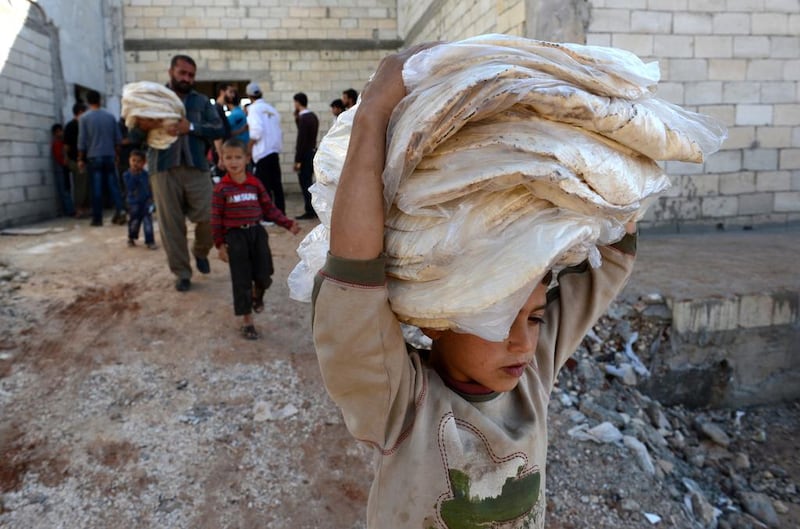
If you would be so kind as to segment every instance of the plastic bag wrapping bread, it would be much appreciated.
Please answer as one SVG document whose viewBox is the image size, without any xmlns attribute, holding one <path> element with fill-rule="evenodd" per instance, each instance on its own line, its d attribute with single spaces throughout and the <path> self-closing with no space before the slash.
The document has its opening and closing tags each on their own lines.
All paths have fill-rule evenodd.
<svg viewBox="0 0 800 529">
<path fill-rule="evenodd" d="M 657 64 L 645 64 L 631 53 L 610 48 L 549 43 L 499 35 L 488 35 L 427 49 L 408 60 L 402 73 L 408 94 L 394 110 L 387 133 L 387 157 L 383 178 L 386 203 L 385 248 L 390 303 L 399 321 L 425 328 L 452 329 L 495 341 L 504 339 L 514 317 L 534 287 L 548 271 L 588 260 L 593 267 L 600 264 L 599 246 L 614 243 L 624 235 L 624 223 L 641 218 L 648 206 L 670 184 L 655 160 L 699 161 L 720 147 L 726 132 L 714 120 L 676 107 L 653 97 L 658 79 Z M 357 106 L 342 114 L 321 143 L 314 161 L 317 182 L 311 188 L 313 205 L 322 222 L 299 245 L 301 261 L 288 277 L 292 298 L 310 301 L 314 275 L 324 263 L 328 250 L 330 214 Z"/>
<path fill-rule="evenodd" d="M 141 81 L 126 84 L 123 89 L 121 113 L 127 127 L 132 128 L 136 126 L 137 118 L 163 119 L 162 126 L 149 131 L 146 142 L 150 146 L 157 149 L 167 149 L 177 138 L 167 133 L 164 126 L 175 123 L 185 115 L 185 109 L 182 101 L 172 90 L 161 84 L 147 81 Z"/>
</svg>

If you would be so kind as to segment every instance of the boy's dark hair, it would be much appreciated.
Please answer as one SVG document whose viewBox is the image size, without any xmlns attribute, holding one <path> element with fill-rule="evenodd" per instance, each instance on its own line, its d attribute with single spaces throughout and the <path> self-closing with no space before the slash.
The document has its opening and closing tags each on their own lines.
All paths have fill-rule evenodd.
<svg viewBox="0 0 800 529">
<path fill-rule="evenodd" d="M 72 107 L 72 111 L 73 115 L 77 115 L 83 112 L 87 109 L 86 105 L 82 102 L 76 102 Z"/>
<path fill-rule="evenodd" d="M 183 54 L 178 54 L 173 56 L 170 63 L 170 69 L 175 68 L 179 61 L 187 62 L 196 69 L 196 64 L 194 60 L 190 56 Z"/>
<path fill-rule="evenodd" d="M 305 93 L 299 92 L 301 93 L 296 93 L 293 97 L 294 101 L 298 102 L 301 106 L 306 107 L 307 107 L 308 103 L 308 99 Z"/>
<path fill-rule="evenodd" d="M 228 82 L 223 82 L 218 85 L 217 92 L 217 94 L 224 91 L 228 89 L 229 87 L 234 86 L 234 83 Z"/>
<path fill-rule="evenodd" d="M 51 134 L 55 134 L 57 132 L 64 129 L 63 128 L 62 125 L 58 123 L 51 125 Z"/>
<path fill-rule="evenodd" d="M 134 149 L 130 151 L 129 156 L 130 157 L 137 157 L 145 161 L 146 157 L 146 156 L 144 152 L 138 149 Z"/>
<path fill-rule="evenodd" d="M 101 95 L 98 91 L 94 90 L 90 90 L 87 94 L 87 100 L 89 104 L 95 105 L 99 105 L 101 101 Z"/>
<path fill-rule="evenodd" d="M 330 107 L 339 109 L 339 110 L 343 111 L 346 109 L 342 100 L 337 98 L 330 103 Z"/>
<path fill-rule="evenodd" d="M 242 140 L 235 138 L 230 138 L 223 143 L 222 148 L 237 148 L 242 150 L 246 155 L 247 151 L 247 145 Z"/>
<path fill-rule="evenodd" d="M 351 88 L 350 88 L 343 91 L 343 94 L 346 94 L 352 101 L 356 102 L 358 97 L 358 93 L 355 89 Z"/>
</svg>

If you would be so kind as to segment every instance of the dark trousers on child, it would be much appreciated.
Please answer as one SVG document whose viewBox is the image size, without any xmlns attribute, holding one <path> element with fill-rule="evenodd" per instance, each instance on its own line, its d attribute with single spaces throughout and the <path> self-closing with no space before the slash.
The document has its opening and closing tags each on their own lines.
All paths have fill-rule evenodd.
<svg viewBox="0 0 800 529">
<path fill-rule="evenodd" d="M 259 224 L 246 227 L 229 229 L 225 235 L 232 285 L 235 315 L 240 316 L 252 313 L 253 296 L 261 294 L 272 284 L 271 276 L 274 272 L 271 254 L 268 244 L 268 236 L 266 230 Z M 254 295 L 254 286 L 256 291 Z"/>
<path fill-rule="evenodd" d="M 139 234 L 140 226 L 143 228 L 146 245 L 154 244 L 154 232 L 153 228 L 152 215 L 149 210 L 149 205 L 145 203 L 128 203 L 129 213 L 129 217 L 128 232 L 130 240 L 137 240 Z"/>
</svg>

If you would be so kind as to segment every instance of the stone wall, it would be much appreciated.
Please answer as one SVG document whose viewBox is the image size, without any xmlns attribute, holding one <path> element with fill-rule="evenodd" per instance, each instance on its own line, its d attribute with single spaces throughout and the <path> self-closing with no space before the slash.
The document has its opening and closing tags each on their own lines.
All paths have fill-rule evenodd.
<svg viewBox="0 0 800 529">
<path fill-rule="evenodd" d="M 401 34 L 408 45 L 424 42 L 442 40 L 452 41 L 486 33 L 500 33 L 524 37 L 526 29 L 526 0 L 474 0 L 468 1 L 452 0 L 400 1 L 398 3 L 398 18 Z"/>
<path fill-rule="evenodd" d="M 52 216 L 57 210 L 49 146 L 51 125 L 57 120 L 56 115 L 53 73 L 52 34 L 41 11 L 26 1 L 0 2 L 0 17 L 3 21 L 4 40 L 3 51 L 8 53 L 0 72 L 0 227 L 32 221 Z"/>
</svg>

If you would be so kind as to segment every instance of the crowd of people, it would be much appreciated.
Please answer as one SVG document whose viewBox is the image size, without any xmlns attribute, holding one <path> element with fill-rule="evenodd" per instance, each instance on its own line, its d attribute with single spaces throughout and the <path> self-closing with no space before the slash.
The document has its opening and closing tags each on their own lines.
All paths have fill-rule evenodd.
<svg viewBox="0 0 800 529">
<path fill-rule="evenodd" d="M 250 339 L 258 337 L 250 313 L 262 310 L 264 291 L 270 286 L 272 269 L 265 226 L 277 224 L 296 234 L 300 229 L 297 220 L 317 220 L 309 190 L 313 182 L 313 163 L 319 132 L 319 118 L 309 107 L 308 96 L 300 91 L 293 96 L 293 114 L 297 129 L 293 166 L 303 195 L 304 210 L 291 220 L 287 217 L 280 162 L 283 140 L 280 112 L 267 101 L 258 82 L 248 82 L 243 99 L 232 82 L 219 83 L 215 101 L 195 90 L 196 62 L 188 55 L 175 55 L 169 64 L 167 86 L 184 102 L 185 117 L 165 128 L 176 140 L 164 150 L 147 145 L 147 132 L 164 125 L 163 120 L 139 118 L 132 130 L 102 107 L 102 95 L 93 89 L 86 94 L 86 101 L 73 105 L 73 119 L 64 126 L 55 123 L 52 128 L 52 154 L 57 195 L 64 215 L 80 218 L 90 217 L 90 226 L 103 226 L 105 207 L 113 206 L 112 224 L 128 224 L 127 245 L 134 248 L 142 230 L 146 248 L 157 249 L 152 218 L 157 211 L 161 244 L 174 277 L 176 291 L 189 291 L 194 268 L 202 274 L 210 273 L 209 251 L 216 246 L 222 260 L 228 262 L 232 278 L 235 314 L 243 317 L 242 335 Z M 359 94 L 351 87 L 330 104 L 333 117 L 354 105 Z M 194 224 L 194 240 L 191 249 L 188 244 L 186 218 Z M 252 290 L 245 304 L 243 291 Z"/>
</svg>

